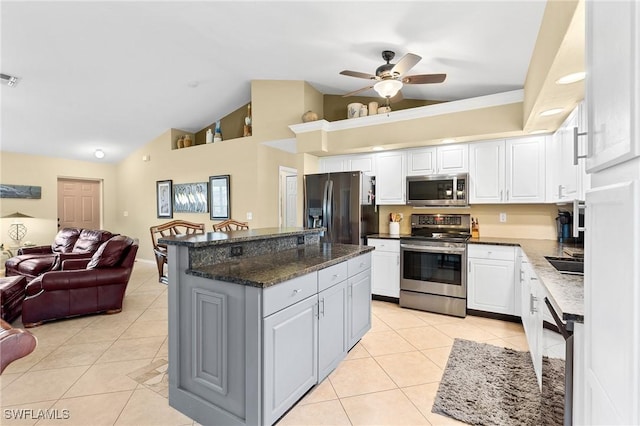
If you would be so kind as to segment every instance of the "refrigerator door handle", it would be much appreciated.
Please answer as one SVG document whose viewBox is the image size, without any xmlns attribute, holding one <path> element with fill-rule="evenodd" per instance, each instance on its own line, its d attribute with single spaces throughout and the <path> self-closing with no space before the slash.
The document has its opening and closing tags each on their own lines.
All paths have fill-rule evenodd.
<svg viewBox="0 0 640 426">
<path fill-rule="evenodd" d="M 333 181 L 329 179 L 328 183 L 327 196 L 327 233 L 329 241 L 333 242 L 333 211 Z"/>
<path fill-rule="evenodd" d="M 323 193 L 322 206 L 322 221 L 321 226 L 326 227 L 327 227 L 327 220 L 328 216 L 327 207 L 328 195 L 327 195 L 329 183 L 329 181 L 325 181 Z"/>
</svg>

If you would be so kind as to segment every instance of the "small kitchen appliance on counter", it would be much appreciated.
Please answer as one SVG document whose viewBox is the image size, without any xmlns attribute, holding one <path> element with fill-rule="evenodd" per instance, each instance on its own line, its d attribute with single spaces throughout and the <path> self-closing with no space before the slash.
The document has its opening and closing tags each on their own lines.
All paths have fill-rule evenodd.
<svg viewBox="0 0 640 426">
<path fill-rule="evenodd" d="M 471 227 L 470 214 L 412 214 L 411 219 L 411 237 L 400 238 L 401 256 L 400 306 L 461 317 L 466 317 L 467 273 L 467 241 L 470 237 Z"/>
</svg>

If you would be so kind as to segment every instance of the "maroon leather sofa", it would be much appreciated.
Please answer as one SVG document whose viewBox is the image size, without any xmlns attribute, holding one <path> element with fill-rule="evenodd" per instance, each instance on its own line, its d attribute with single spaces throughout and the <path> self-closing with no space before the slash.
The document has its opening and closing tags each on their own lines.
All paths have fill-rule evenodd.
<svg viewBox="0 0 640 426">
<path fill-rule="evenodd" d="M 64 228 L 58 232 L 52 245 L 48 246 L 25 247 L 20 249 L 17 255 L 5 261 L 6 276 L 25 276 L 28 282 L 47 271 L 59 269 L 63 261 L 69 259 L 89 259 L 102 243 L 115 235 L 110 232 L 103 230 L 93 230 L 74 228 Z"/>
<path fill-rule="evenodd" d="M 94 313 L 117 313 L 121 311 L 126 288 L 131 274 L 139 244 L 139 240 L 120 235 L 113 237 L 102 244 L 90 259 L 72 259 L 63 261 L 60 270 L 46 272 L 32 280 L 26 287 L 26 297 L 22 306 L 22 321 L 25 327 L 31 327 L 39 325 L 46 321 Z"/>
</svg>

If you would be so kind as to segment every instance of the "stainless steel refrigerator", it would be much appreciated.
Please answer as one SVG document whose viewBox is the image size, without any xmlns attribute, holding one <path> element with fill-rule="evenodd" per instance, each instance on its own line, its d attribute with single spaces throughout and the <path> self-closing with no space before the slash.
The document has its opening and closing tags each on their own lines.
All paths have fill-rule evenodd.
<svg viewBox="0 0 640 426">
<path fill-rule="evenodd" d="M 322 242 L 362 245 L 366 235 L 378 233 L 379 220 L 377 208 L 375 204 L 375 178 L 364 175 L 361 171 L 313 174 L 304 175 L 305 190 L 304 195 L 305 227 L 310 228 L 326 227 L 322 238 Z"/>
</svg>

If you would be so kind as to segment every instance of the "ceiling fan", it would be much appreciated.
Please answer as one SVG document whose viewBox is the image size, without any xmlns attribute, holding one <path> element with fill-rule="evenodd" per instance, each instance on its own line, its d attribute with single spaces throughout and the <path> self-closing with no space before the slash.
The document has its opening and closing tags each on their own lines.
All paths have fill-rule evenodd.
<svg viewBox="0 0 640 426">
<path fill-rule="evenodd" d="M 364 79 L 375 80 L 376 82 L 370 85 L 343 95 L 343 97 L 351 96 L 372 88 L 383 98 L 389 99 L 396 96 L 404 84 L 423 84 L 442 83 L 446 78 L 446 74 L 427 74 L 402 76 L 419 62 L 422 58 L 419 56 L 411 53 L 407 53 L 395 64 L 389 63 L 395 57 L 395 52 L 388 50 L 384 50 L 381 57 L 387 62 L 376 69 L 375 75 L 355 71 L 345 70 L 341 71 L 340 74 Z"/>
</svg>

